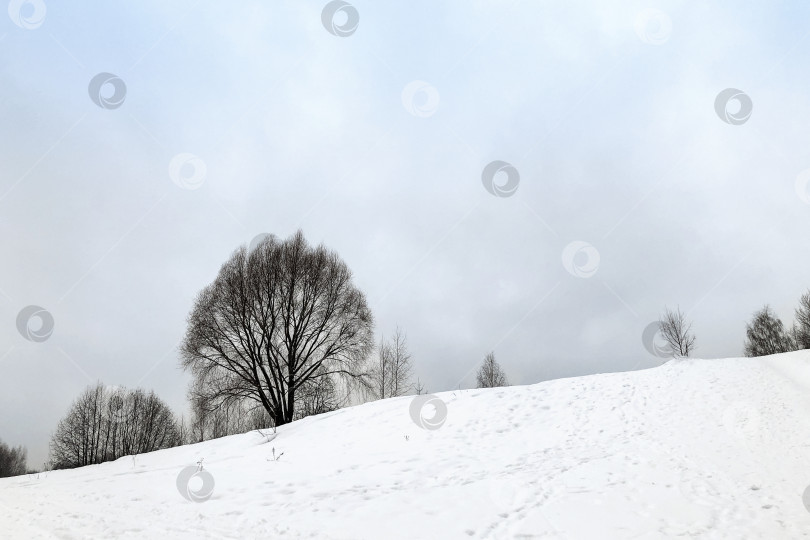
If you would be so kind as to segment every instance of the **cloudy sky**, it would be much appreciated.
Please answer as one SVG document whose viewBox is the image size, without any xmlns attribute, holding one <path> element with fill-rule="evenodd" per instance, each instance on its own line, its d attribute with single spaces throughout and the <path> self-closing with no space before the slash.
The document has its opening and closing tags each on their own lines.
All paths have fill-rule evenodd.
<svg viewBox="0 0 810 540">
<path fill-rule="evenodd" d="M 431 392 L 473 386 L 475 366 L 492 349 L 514 384 L 600 372 L 652 367 L 662 362 L 643 345 L 642 333 L 666 305 L 682 307 L 694 324 L 700 358 L 740 356 L 746 318 L 767 302 L 788 322 L 798 296 L 810 286 L 810 191 L 802 172 L 810 168 L 807 33 L 810 6 L 801 3 L 651 2 L 416 1 L 385 6 L 363 0 L 344 7 L 322 1 L 12 2 L 0 23 L 0 246 L 0 439 L 28 446 L 30 466 L 42 466 L 50 433 L 73 399 L 91 382 L 153 389 L 181 414 L 189 377 L 179 369 L 177 347 L 193 300 L 235 248 L 264 232 L 286 237 L 300 227 L 311 242 L 322 243 L 342 254 L 373 309 L 378 333 L 406 330 L 418 375 Z M 27 316 L 39 305 L 43 318 Z"/>
</svg>

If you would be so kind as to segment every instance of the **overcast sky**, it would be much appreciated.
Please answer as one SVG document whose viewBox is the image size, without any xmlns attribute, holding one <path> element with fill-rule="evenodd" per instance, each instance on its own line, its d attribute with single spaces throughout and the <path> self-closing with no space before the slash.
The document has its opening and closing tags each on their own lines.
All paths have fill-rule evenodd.
<svg viewBox="0 0 810 540">
<path fill-rule="evenodd" d="M 694 323 L 699 358 L 740 356 L 746 319 L 766 302 L 788 323 L 797 299 L 810 285 L 810 192 L 801 173 L 810 167 L 810 114 L 807 24 L 810 5 L 797 2 L 556 2 L 416 1 L 391 5 L 360 0 L 324 17 L 325 1 L 13 2 L 0 22 L 0 246 L 0 440 L 28 446 L 30 466 L 41 467 L 50 434 L 74 398 L 91 382 L 153 389 L 179 413 L 185 412 L 188 377 L 179 367 L 177 350 L 195 294 L 210 282 L 233 249 L 264 232 L 286 237 L 300 227 L 311 242 L 325 244 L 343 256 L 372 307 L 377 333 L 391 333 L 398 324 L 408 335 L 417 374 L 431 392 L 474 385 L 474 368 L 490 349 L 516 385 L 575 375 L 658 366 L 663 361 L 646 350 L 641 336 L 665 305 L 680 306 Z M 54 318 L 51 335 L 36 316 L 19 330 L 18 314 L 28 306 L 39 306 Z"/>
</svg>

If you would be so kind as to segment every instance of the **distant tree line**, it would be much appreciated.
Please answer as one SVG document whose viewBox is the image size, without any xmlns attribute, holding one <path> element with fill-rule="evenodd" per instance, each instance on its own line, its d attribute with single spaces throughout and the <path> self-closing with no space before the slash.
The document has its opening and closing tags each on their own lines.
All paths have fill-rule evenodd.
<svg viewBox="0 0 810 540">
<path fill-rule="evenodd" d="M 23 446 L 11 447 L 0 441 L 0 478 L 21 475 L 26 473 L 26 465 L 27 451 Z"/>
<path fill-rule="evenodd" d="M 284 424 L 309 416 L 335 411 L 354 400 L 383 399 L 427 392 L 420 380 L 413 381 L 413 361 L 404 331 L 397 327 L 389 337 L 382 335 L 375 345 L 372 314 L 363 293 L 354 285 L 351 271 L 338 254 L 321 245 L 312 247 L 299 231 L 285 241 L 269 234 L 254 246 L 237 248 L 222 266 L 215 280 L 198 294 L 187 321 L 187 331 L 180 347 L 181 365 L 193 378 L 187 392 L 191 413 L 190 422 L 178 418 L 154 392 L 109 388 L 99 383 L 84 390 L 58 424 L 50 442 L 50 468 L 67 468 L 100 463 L 126 456 Z M 801 297 L 792 326 L 788 329 L 767 305 L 756 313 L 746 327 L 745 355 L 754 357 L 810 347 L 810 290 Z M 680 309 L 665 308 L 657 329 L 675 357 L 688 357 L 696 347 L 692 326 Z M 506 374 L 491 352 L 486 354 L 476 373 L 476 387 L 485 389 L 510 385 Z M 25 448 L 11 448 L 0 442 L 0 476 L 25 473 Z"/>
<path fill-rule="evenodd" d="M 153 393 L 142 390 L 110 389 L 100 383 L 89 387 L 73 402 L 66 415 L 58 424 L 50 445 L 51 467 L 56 469 L 69 468 L 115 460 L 123 456 L 143 453 L 179 445 L 183 442 L 183 429 L 167 405 Z"/>
<path fill-rule="evenodd" d="M 744 344 L 744 356 L 755 357 L 806 349 L 810 349 L 810 289 L 801 296 L 795 311 L 794 321 L 789 328 L 779 319 L 768 304 L 753 314 L 752 318 L 746 325 L 746 338 Z M 659 322 L 659 331 L 674 357 L 687 357 L 694 350 L 695 337 L 691 330 L 691 324 L 680 310 L 665 308 Z"/>
</svg>

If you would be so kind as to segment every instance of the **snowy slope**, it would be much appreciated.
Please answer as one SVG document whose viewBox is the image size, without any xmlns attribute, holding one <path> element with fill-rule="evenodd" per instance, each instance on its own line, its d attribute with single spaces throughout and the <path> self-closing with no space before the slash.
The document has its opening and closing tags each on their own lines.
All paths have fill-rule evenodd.
<svg viewBox="0 0 810 540">
<path fill-rule="evenodd" d="M 650 370 L 557 380 L 531 386 L 440 393 L 447 406 L 447 421 L 437 430 L 420 429 L 409 417 L 410 397 L 371 403 L 283 426 L 271 443 L 255 432 L 73 470 L 0 480 L 0 538 L 326 538 L 335 539 L 618 538 L 810 538 L 810 516 L 801 499 L 810 481 L 810 350 L 758 359 L 678 360 Z M 201 458 L 215 484 L 212 497 L 203 503 L 186 500 L 175 487 L 178 473 Z M 273 448 L 284 456 L 272 461 Z"/>
</svg>

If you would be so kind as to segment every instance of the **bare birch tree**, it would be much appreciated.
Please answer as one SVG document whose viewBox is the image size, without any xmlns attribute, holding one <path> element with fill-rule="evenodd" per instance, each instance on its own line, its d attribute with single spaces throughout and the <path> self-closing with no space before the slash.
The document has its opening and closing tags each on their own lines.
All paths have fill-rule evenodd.
<svg viewBox="0 0 810 540">
<path fill-rule="evenodd" d="M 397 327 L 390 341 L 391 357 L 391 397 L 395 397 L 409 394 L 413 389 L 413 385 L 411 379 L 413 370 L 411 356 L 407 346 L 407 339 L 405 333 L 398 327 Z"/>
<path fill-rule="evenodd" d="M 391 347 L 382 336 L 376 350 L 376 355 L 370 370 L 371 388 L 374 398 L 379 399 L 383 399 L 391 397 Z"/>
<path fill-rule="evenodd" d="M 509 384 L 505 374 L 495 359 L 494 352 L 490 352 L 486 356 L 482 364 L 477 373 L 477 388 L 487 388 L 508 386 Z"/>
<path fill-rule="evenodd" d="M 372 392 L 375 398 L 381 399 L 406 395 L 413 390 L 412 377 L 412 365 L 411 356 L 407 346 L 407 337 L 401 329 L 397 328 L 389 341 L 382 337 L 377 349 L 377 354 L 370 371 L 372 383 Z"/>
<path fill-rule="evenodd" d="M 798 306 L 795 311 L 794 337 L 795 341 L 795 345 L 797 349 L 810 349 L 810 291 L 806 291 L 801 298 Z"/>
<path fill-rule="evenodd" d="M 665 308 L 664 314 L 662 315 L 660 323 L 660 333 L 670 346 L 673 352 L 675 357 L 688 357 L 694 348 L 695 338 L 691 331 L 691 322 L 687 322 L 683 313 L 677 307 L 675 311 Z"/>
</svg>

